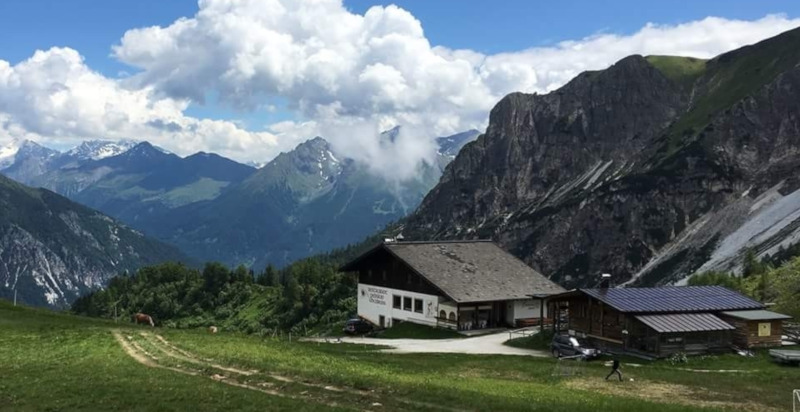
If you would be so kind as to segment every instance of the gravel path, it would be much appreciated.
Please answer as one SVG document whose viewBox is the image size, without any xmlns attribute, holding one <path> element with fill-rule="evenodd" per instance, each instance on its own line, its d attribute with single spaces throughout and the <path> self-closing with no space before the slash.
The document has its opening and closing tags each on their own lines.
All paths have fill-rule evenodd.
<svg viewBox="0 0 800 412">
<path fill-rule="evenodd" d="M 384 339 L 360 337 L 347 337 L 341 338 L 341 342 L 350 343 L 387 346 L 391 349 L 384 349 L 383 352 L 392 353 L 453 353 L 476 354 L 490 354 L 547 357 L 549 353 L 542 351 L 511 347 L 503 344 L 509 337 L 508 331 L 475 337 L 450 339 Z M 307 340 L 317 342 L 334 342 L 332 338 L 313 338 Z"/>
</svg>

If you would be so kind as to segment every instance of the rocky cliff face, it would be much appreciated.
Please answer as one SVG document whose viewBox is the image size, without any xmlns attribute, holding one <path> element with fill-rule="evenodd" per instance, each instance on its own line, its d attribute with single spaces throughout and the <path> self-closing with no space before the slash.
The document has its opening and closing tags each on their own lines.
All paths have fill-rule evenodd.
<svg viewBox="0 0 800 412">
<path fill-rule="evenodd" d="M 797 167 L 800 160 L 800 33 L 797 29 L 761 43 L 726 54 L 706 62 L 677 57 L 627 57 L 604 71 L 583 73 L 562 88 L 546 95 L 509 94 L 492 109 L 487 132 L 464 148 L 446 170 L 438 186 L 429 193 L 416 213 L 409 218 L 404 233 L 414 238 L 493 238 L 528 262 L 567 286 L 594 286 L 603 272 L 612 273 L 618 283 L 657 284 L 677 281 L 699 269 L 737 269 L 743 249 L 754 248 L 763 255 L 800 239 L 800 197 Z"/>
<path fill-rule="evenodd" d="M 174 248 L 150 239 L 110 218 L 49 191 L 27 187 L 0 176 L 0 297 L 12 299 L 16 291 L 18 300 L 26 304 L 64 307 L 85 291 L 103 286 L 110 277 L 136 269 L 141 266 L 166 261 L 187 261 L 185 257 Z"/>
</svg>

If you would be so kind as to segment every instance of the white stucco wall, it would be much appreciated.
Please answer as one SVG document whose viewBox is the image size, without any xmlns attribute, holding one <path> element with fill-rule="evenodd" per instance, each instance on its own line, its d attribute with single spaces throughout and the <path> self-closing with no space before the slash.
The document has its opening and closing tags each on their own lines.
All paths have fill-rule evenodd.
<svg viewBox="0 0 800 412">
<path fill-rule="evenodd" d="M 391 327 L 392 319 L 407 321 L 433 326 L 437 325 L 436 315 L 439 309 L 440 296 L 424 294 L 360 283 L 358 287 L 358 315 L 378 325 L 381 314 L 385 317 L 385 327 Z M 414 299 L 421 299 L 423 303 L 423 312 L 419 313 L 414 311 Z M 411 310 L 402 310 L 403 297 L 411 297 Z M 393 295 L 401 296 L 401 309 L 393 309 Z"/>
<path fill-rule="evenodd" d="M 424 294 L 397 289 L 360 283 L 358 287 L 358 315 L 379 326 L 381 315 L 385 317 L 385 327 L 391 327 L 393 319 L 412 322 L 432 326 L 456 326 L 437 323 L 436 317 L 440 310 L 445 310 L 448 316 L 452 312 L 458 312 L 454 303 L 441 296 Z M 510 325 L 514 325 L 516 319 L 539 318 L 541 301 L 536 299 L 506 301 L 506 316 L 505 321 Z M 423 313 L 414 312 L 414 299 L 421 299 L 423 303 Z M 411 310 L 409 311 L 403 309 L 403 297 L 411 297 Z M 401 309 L 393 308 L 393 295 L 401 296 Z M 546 304 L 544 310 L 544 317 L 548 317 Z"/>
<path fill-rule="evenodd" d="M 514 301 L 514 319 L 535 318 L 540 318 L 540 309 L 543 301 L 536 299 L 530 299 L 528 300 L 520 300 Z M 547 311 L 547 307 L 545 304 L 543 313 L 546 319 L 548 315 Z"/>
<path fill-rule="evenodd" d="M 510 301 L 506 303 L 506 322 L 511 325 L 514 325 L 517 319 L 539 318 L 541 314 L 540 309 L 543 301 L 536 299 L 529 299 L 527 300 L 522 300 Z M 543 314 L 546 319 L 548 316 L 547 305 L 545 303 Z"/>
</svg>

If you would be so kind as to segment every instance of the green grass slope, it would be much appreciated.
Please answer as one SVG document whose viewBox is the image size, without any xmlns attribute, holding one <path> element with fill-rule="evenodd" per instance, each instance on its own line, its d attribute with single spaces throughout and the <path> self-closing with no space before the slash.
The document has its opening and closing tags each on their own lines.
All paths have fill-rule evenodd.
<svg viewBox="0 0 800 412">
<path fill-rule="evenodd" d="M 302 343 L 225 333 L 138 327 L 10 306 L 7 302 L 0 302 L 0 386 L 0 411 L 57 410 L 415 410 L 530 411 L 704 411 L 727 410 L 773 411 L 790 409 L 791 391 L 796 384 L 797 369 L 780 367 L 769 362 L 763 354 L 754 359 L 729 356 L 691 360 L 689 364 L 674 366 L 661 362 L 639 365 L 623 364 L 623 373 L 635 381 L 611 382 L 603 381 L 607 368 L 600 362 L 576 364 L 579 376 L 552 376 L 557 362 L 550 358 L 440 354 L 401 355 L 381 353 L 366 345 Z M 143 363 L 126 354 L 122 346 L 135 347 L 139 356 L 154 355 Z M 734 369 L 742 372 L 713 372 L 719 369 Z M 712 370 L 699 373 L 684 369 Z"/>
<path fill-rule="evenodd" d="M 685 90 L 691 90 L 693 83 L 705 70 L 707 60 L 689 57 L 675 56 L 651 55 L 646 57 L 647 61 L 662 72 L 665 76 L 680 86 Z"/>
<path fill-rule="evenodd" d="M 694 83 L 696 95 L 689 111 L 670 128 L 670 146 L 674 148 L 679 145 L 682 137 L 696 135 L 707 125 L 713 115 L 730 107 L 747 96 L 752 94 L 775 79 L 780 74 L 800 64 L 800 29 L 794 29 L 756 44 L 732 51 L 716 57 L 705 64 L 705 68 Z M 698 74 L 699 70 L 695 64 L 689 64 L 687 60 L 682 61 L 678 58 L 665 58 L 661 56 L 651 56 L 651 63 L 664 72 L 667 77 L 687 79 Z"/>
<path fill-rule="evenodd" d="M 0 407 L 0 411 L 83 411 L 112 410 L 140 411 L 225 410 L 261 411 L 266 409 L 280 411 L 314 411 L 316 406 L 301 401 L 275 397 L 218 383 L 201 377 L 184 375 L 165 370 L 145 367 L 126 355 L 109 332 L 119 324 L 18 307 L 14 308 L 4 301 L 0 301 Z"/>
</svg>

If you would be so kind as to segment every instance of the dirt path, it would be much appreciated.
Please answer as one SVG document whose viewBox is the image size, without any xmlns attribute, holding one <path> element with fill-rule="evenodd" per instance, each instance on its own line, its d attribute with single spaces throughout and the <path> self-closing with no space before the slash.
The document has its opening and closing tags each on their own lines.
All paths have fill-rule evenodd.
<svg viewBox="0 0 800 412">
<path fill-rule="evenodd" d="M 443 339 L 434 340 L 430 339 L 383 339 L 359 337 L 343 337 L 340 342 L 384 346 L 390 346 L 392 349 L 383 349 L 382 352 L 393 353 L 449 353 L 482 354 L 514 355 L 523 356 L 546 357 L 550 356 L 548 352 L 512 347 L 503 344 L 509 337 L 508 332 L 501 332 L 492 334 L 467 338 Z M 330 338 L 313 338 L 307 340 L 314 342 L 331 342 Z"/>
<path fill-rule="evenodd" d="M 159 368 L 168 370 L 192 376 L 197 376 L 201 375 L 199 372 L 185 367 L 166 366 L 159 363 L 158 358 L 144 348 L 134 340 L 133 336 L 124 336 L 121 331 L 116 330 L 111 332 L 117 341 L 126 353 L 138 362 L 148 367 Z M 274 385 L 270 382 L 244 383 L 219 373 L 215 373 L 208 376 L 212 380 L 233 386 L 256 391 L 274 396 L 302 400 L 306 399 L 296 396 L 292 396 L 274 389 L 266 389 Z M 162 337 L 158 341 L 163 342 L 161 346 L 156 346 L 167 356 L 178 360 L 195 359 L 192 363 L 199 365 L 227 371 L 235 370 L 238 372 L 243 372 L 232 368 L 223 367 L 216 368 L 216 365 L 205 364 L 187 352 L 181 351 L 182 355 L 178 356 L 173 356 L 175 353 L 171 345 Z M 332 407 L 344 407 L 342 404 L 321 402 L 326 405 Z M 149 339 L 149 333 L 141 332 L 142 338 Z"/>
<path fill-rule="evenodd" d="M 730 402 L 708 399 L 715 394 L 703 388 L 695 388 L 684 385 L 643 380 L 616 382 L 593 378 L 574 378 L 566 381 L 567 386 L 572 388 L 622 397 L 637 398 L 660 403 L 707 407 L 758 412 L 775 412 L 779 410 L 753 402 Z M 716 393 L 716 397 L 723 398 Z"/>
<path fill-rule="evenodd" d="M 162 369 L 193 376 L 204 376 L 214 381 L 271 395 L 303 401 L 310 401 L 331 407 L 346 408 L 358 410 L 434 410 L 457 411 L 462 410 L 421 402 L 392 398 L 385 405 L 380 394 L 369 391 L 298 380 L 290 377 L 269 373 L 263 373 L 256 370 L 245 370 L 221 364 L 210 359 L 205 359 L 172 344 L 162 336 L 148 332 L 141 332 L 137 334 L 126 334 L 119 330 L 113 330 L 112 334 L 125 353 L 141 364 L 149 367 Z"/>
</svg>

